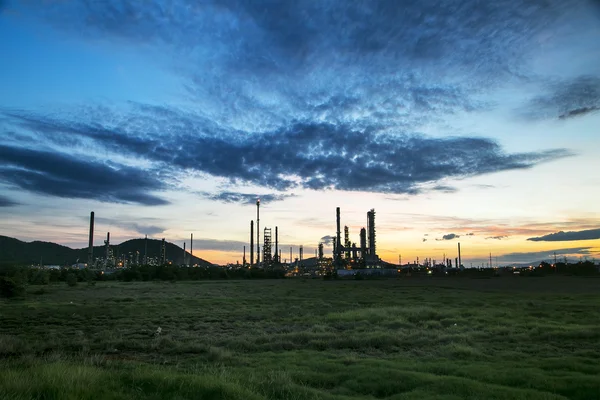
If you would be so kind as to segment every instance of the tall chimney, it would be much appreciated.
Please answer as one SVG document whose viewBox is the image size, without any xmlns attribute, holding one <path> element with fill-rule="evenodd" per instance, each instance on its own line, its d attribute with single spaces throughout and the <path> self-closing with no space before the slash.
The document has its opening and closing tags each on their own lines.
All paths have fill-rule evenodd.
<svg viewBox="0 0 600 400">
<path fill-rule="evenodd" d="M 245 267 L 246 263 L 246 247 L 244 244 L 243 249 L 243 260 L 242 267 Z"/>
<path fill-rule="evenodd" d="M 104 262 L 105 268 L 108 264 L 110 249 L 110 232 L 107 232 L 107 238 L 105 241 L 105 264 Z"/>
<path fill-rule="evenodd" d="M 278 228 L 276 225 L 275 230 L 275 263 L 279 263 L 280 262 L 279 258 L 278 243 Z"/>
<path fill-rule="evenodd" d="M 459 268 L 462 264 L 461 255 L 461 250 L 460 241 L 458 244 L 458 266 Z"/>
<path fill-rule="evenodd" d="M 193 233 L 191 233 L 190 244 L 190 265 L 192 265 L 194 264 L 193 259 Z"/>
<path fill-rule="evenodd" d="M 144 265 L 147 265 L 147 234 L 145 235 L 144 252 Z"/>
<path fill-rule="evenodd" d="M 89 238 L 88 261 L 88 268 L 92 266 L 93 262 L 93 245 L 94 225 L 94 214 L 93 210 L 90 214 Z"/>
<path fill-rule="evenodd" d="M 184 241 L 183 246 L 183 264 L 186 265 L 186 244 Z"/>
<path fill-rule="evenodd" d="M 335 254 L 335 258 L 337 262 L 341 257 L 341 236 L 340 215 L 340 207 L 336 207 L 336 218 L 337 230 L 336 237 Z"/>
<path fill-rule="evenodd" d="M 258 268 L 260 264 L 260 240 L 259 215 L 260 203 L 260 199 L 257 199 L 256 206 L 257 204 L 257 222 L 256 226 L 257 230 L 256 232 L 257 244 L 256 242 L 257 248 L 257 258 L 256 263 Z"/>
<path fill-rule="evenodd" d="M 253 227 L 253 221 L 251 221 L 250 226 L 250 268 L 252 268 L 254 260 L 253 261 L 254 254 L 253 256 L 254 246 L 253 240 L 254 242 Z"/>
</svg>

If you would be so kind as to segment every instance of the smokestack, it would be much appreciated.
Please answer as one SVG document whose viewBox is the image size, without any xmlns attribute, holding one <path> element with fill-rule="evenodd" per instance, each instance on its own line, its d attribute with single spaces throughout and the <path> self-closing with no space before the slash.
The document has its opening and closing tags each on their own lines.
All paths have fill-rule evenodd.
<svg viewBox="0 0 600 400">
<path fill-rule="evenodd" d="M 275 263 L 279 263 L 280 262 L 279 258 L 278 241 L 278 228 L 276 225 L 275 230 Z"/>
<path fill-rule="evenodd" d="M 257 268 L 260 264 L 260 237 L 259 232 L 260 234 L 259 221 L 259 220 L 260 198 L 259 200 L 258 198 L 256 203 L 257 207 L 257 222 L 256 226 L 257 230 L 256 232 L 257 244 L 256 242 L 257 248 L 257 262 L 256 260 Z"/>
<path fill-rule="evenodd" d="M 290 260 L 289 262 L 291 266 L 292 263 L 292 248 L 290 245 Z"/>
<path fill-rule="evenodd" d="M 89 238 L 88 261 L 88 269 L 93 263 L 93 246 L 94 226 L 94 213 L 93 210 L 90 214 Z"/>
<path fill-rule="evenodd" d="M 162 265 L 165 265 L 166 263 L 166 247 L 165 238 L 162 238 L 162 245 L 161 249 L 162 257 Z"/>
<path fill-rule="evenodd" d="M 458 266 L 459 268 L 462 264 L 461 255 L 461 250 L 460 241 L 458 244 Z"/>
<path fill-rule="evenodd" d="M 183 246 L 183 264 L 186 265 L 186 244 L 184 241 Z"/>
<path fill-rule="evenodd" d="M 106 268 L 108 264 L 110 249 L 110 232 L 107 232 L 107 237 L 105 241 L 105 257 L 104 268 Z"/>
<path fill-rule="evenodd" d="M 193 233 L 191 233 L 190 244 L 190 265 L 193 265 Z"/>
<path fill-rule="evenodd" d="M 250 226 L 250 268 L 252 268 L 254 260 L 253 261 L 254 254 L 253 256 L 254 246 L 253 240 L 254 242 L 253 225 L 253 221 L 251 221 Z"/>
<path fill-rule="evenodd" d="M 145 236 L 145 240 L 144 255 L 144 265 L 147 265 L 147 233 Z"/>
<path fill-rule="evenodd" d="M 243 262 L 242 266 L 245 267 L 246 263 L 246 247 L 244 244 L 243 249 Z"/>
<path fill-rule="evenodd" d="M 341 237 L 340 216 L 340 207 L 336 207 L 336 219 L 337 231 L 336 236 L 335 257 L 338 261 L 341 257 Z"/>
</svg>

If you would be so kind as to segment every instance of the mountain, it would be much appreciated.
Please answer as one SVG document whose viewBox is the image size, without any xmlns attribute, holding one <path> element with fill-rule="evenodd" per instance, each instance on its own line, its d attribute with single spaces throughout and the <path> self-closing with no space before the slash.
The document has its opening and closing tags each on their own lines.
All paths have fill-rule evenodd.
<svg viewBox="0 0 600 400">
<path fill-rule="evenodd" d="M 54 243 L 41 241 L 25 242 L 9 237 L 0 235 L 0 264 L 39 264 L 41 260 L 45 265 L 71 265 L 77 262 L 87 262 L 88 248 L 74 249 Z M 139 251 L 141 260 L 144 254 L 145 239 L 132 239 L 119 244 L 110 246 L 115 256 L 132 253 Z M 176 264 L 181 264 L 183 260 L 183 249 L 172 243 L 166 241 L 166 258 Z M 162 241 L 154 239 L 147 239 L 147 257 L 159 257 Z M 102 257 L 105 253 L 105 246 L 94 246 L 93 251 L 94 257 Z M 202 266 L 209 266 L 213 264 L 203 259 L 193 256 L 192 263 Z M 188 258 L 191 256 L 186 252 Z"/>
</svg>

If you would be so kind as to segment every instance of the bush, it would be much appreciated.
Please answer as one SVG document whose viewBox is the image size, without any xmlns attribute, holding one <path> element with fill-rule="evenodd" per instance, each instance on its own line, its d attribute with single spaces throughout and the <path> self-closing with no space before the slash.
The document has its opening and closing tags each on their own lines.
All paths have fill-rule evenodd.
<svg viewBox="0 0 600 400">
<path fill-rule="evenodd" d="M 17 281 L 12 278 L 6 277 L 0 277 L 0 296 L 7 298 L 17 297 L 23 295 L 25 291 L 24 285 Z"/>
<path fill-rule="evenodd" d="M 77 285 L 77 276 L 73 273 L 71 272 L 66 275 L 66 282 L 68 285 L 69 286 L 73 287 Z"/>
<path fill-rule="evenodd" d="M 50 276 L 49 272 L 44 270 L 38 269 L 31 269 L 29 275 L 29 283 L 33 285 L 48 285 L 50 281 Z"/>
</svg>

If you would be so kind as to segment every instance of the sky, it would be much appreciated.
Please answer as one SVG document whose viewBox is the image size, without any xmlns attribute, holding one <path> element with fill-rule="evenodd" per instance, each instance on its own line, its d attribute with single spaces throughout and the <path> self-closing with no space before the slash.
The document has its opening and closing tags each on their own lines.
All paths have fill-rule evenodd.
<svg viewBox="0 0 600 400">
<path fill-rule="evenodd" d="M 376 210 L 377 253 L 388 262 L 454 258 L 460 241 L 464 266 L 481 265 L 492 255 L 494 264 L 537 261 L 557 255 L 571 260 L 600 258 L 600 2 L 591 0 L 405 1 L 350 0 L 94 1 L 0 1 L 0 234 L 27 241 L 44 240 L 79 248 L 87 246 L 89 212 L 96 212 L 95 244 L 99 246 L 109 230 L 113 243 L 140 237 L 164 238 L 181 246 L 194 233 L 194 255 L 216 263 L 241 262 L 244 244 L 249 254 L 249 224 L 256 216 L 256 198 L 261 198 L 260 229 L 278 227 L 283 259 L 303 245 L 305 257 L 312 255 L 320 241 L 331 255 L 331 236 L 335 235 L 335 207 L 341 207 L 341 223 L 349 227 L 351 240 L 357 242 L 369 209 Z"/>
</svg>

